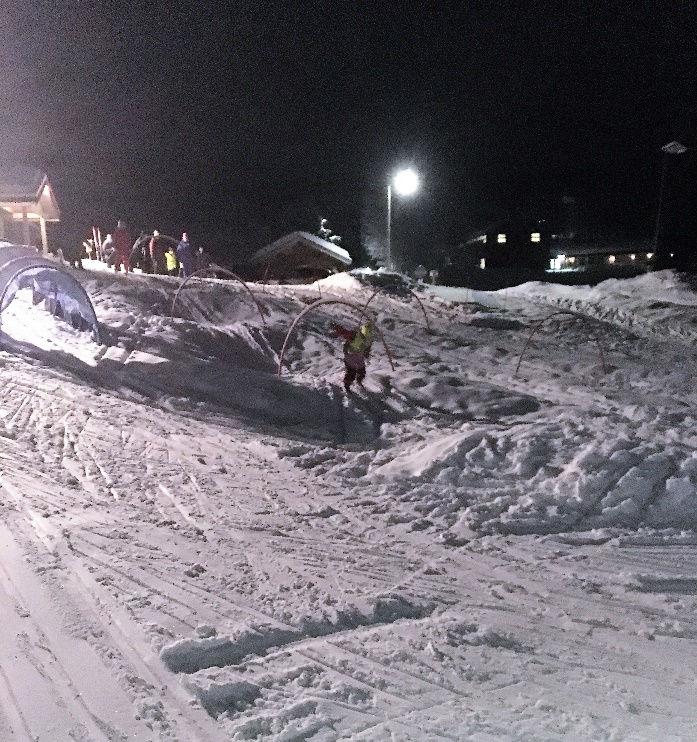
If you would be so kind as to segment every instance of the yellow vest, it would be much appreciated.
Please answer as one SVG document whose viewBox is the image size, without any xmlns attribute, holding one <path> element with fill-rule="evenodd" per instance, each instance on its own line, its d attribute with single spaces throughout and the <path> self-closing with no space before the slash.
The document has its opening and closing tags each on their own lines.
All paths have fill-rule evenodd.
<svg viewBox="0 0 697 742">
<path fill-rule="evenodd" d="M 165 254 L 166 262 L 166 266 L 168 271 L 176 269 L 177 265 L 177 260 L 176 255 L 172 252 L 167 251 Z"/>
<path fill-rule="evenodd" d="M 372 339 L 363 335 L 359 332 L 357 332 L 354 337 L 347 345 L 351 352 L 362 353 L 369 349 L 372 343 Z"/>
</svg>

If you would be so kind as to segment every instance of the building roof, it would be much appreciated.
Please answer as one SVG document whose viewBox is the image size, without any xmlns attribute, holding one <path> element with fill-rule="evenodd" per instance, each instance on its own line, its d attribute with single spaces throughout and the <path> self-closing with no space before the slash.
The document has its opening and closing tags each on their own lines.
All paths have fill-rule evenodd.
<svg viewBox="0 0 697 742">
<path fill-rule="evenodd" d="M 13 201 L 34 201 L 38 200 L 42 186 L 47 176 L 40 170 L 32 167 L 21 165 L 0 165 L 0 201 L 8 202 Z"/>
<path fill-rule="evenodd" d="M 648 252 L 654 252 L 655 248 L 652 240 L 646 239 L 640 239 L 633 241 L 608 239 L 595 241 L 553 240 L 549 247 L 551 254 L 558 255 L 563 254 L 569 256 L 596 255 L 629 254 Z"/>
<path fill-rule="evenodd" d="M 273 256 L 291 250 L 299 244 L 324 254 L 347 266 L 352 263 L 352 259 L 346 250 L 331 242 L 305 231 L 296 231 L 284 236 L 254 253 L 249 260 L 254 264 L 263 263 Z"/>
</svg>

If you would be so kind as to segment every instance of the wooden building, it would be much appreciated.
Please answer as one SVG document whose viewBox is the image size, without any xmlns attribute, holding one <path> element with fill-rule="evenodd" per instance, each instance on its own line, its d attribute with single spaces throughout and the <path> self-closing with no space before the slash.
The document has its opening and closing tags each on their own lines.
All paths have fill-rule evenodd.
<svg viewBox="0 0 697 742">
<path fill-rule="evenodd" d="M 631 277 L 658 268 L 657 255 L 651 239 L 629 239 L 598 234 L 573 239 L 555 239 L 551 241 L 549 263 L 546 269 L 547 279 L 560 283 L 584 283 L 593 284 L 608 278 L 618 278 Z"/>
<path fill-rule="evenodd" d="M 250 260 L 254 275 L 257 280 L 277 281 L 283 283 L 307 283 L 344 270 L 351 265 L 352 259 L 347 251 L 334 243 L 305 231 L 296 231 L 281 238 L 254 253 Z"/>
<path fill-rule="evenodd" d="M 610 233 L 606 230 L 586 228 L 580 231 L 550 227 L 547 221 L 508 220 L 493 223 L 467 236 L 466 240 L 451 250 L 443 278 L 446 283 L 490 290 L 519 284 L 532 280 L 569 284 L 594 284 L 609 278 L 631 277 L 657 268 L 657 257 L 650 239 L 631 239 Z"/>
<path fill-rule="evenodd" d="M 47 223 L 60 221 L 60 210 L 47 176 L 39 170 L 22 165 L 0 166 L 0 241 L 4 241 L 41 248 L 44 253 L 48 253 L 48 244 Z"/>
<path fill-rule="evenodd" d="M 541 279 L 548 264 L 551 235 L 544 220 L 510 219 L 490 223 L 468 234 L 466 239 L 450 252 L 448 266 L 442 278 L 448 283 L 486 289 L 496 289 L 528 281 Z"/>
</svg>

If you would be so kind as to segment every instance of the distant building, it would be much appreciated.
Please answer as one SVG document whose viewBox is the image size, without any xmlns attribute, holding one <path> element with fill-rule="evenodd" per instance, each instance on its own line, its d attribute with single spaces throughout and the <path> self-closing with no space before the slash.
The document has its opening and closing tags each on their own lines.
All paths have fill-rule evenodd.
<svg viewBox="0 0 697 742">
<path fill-rule="evenodd" d="M 477 288 L 494 289 L 521 283 L 530 280 L 541 280 L 549 261 L 550 235 L 545 220 L 522 218 L 513 218 L 490 223 L 468 234 L 465 240 L 451 251 L 441 279 L 448 283 L 455 282 Z"/>
<path fill-rule="evenodd" d="M 533 280 L 572 284 L 586 283 L 593 284 L 611 277 L 629 277 L 658 267 L 658 260 L 651 239 L 631 239 L 611 234 L 607 229 L 593 228 L 593 219 L 587 216 L 580 220 L 575 198 L 565 196 L 549 209 L 549 218 L 516 217 L 493 222 L 467 235 L 465 241 L 451 249 L 443 273 L 443 281 L 452 285 L 461 285 L 484 289 L 497 289 Z"/>
<path fill-rule="evenodd" d="M 331 242 L 310 233 L 302 231 L 296 231 L 281 238 L 254 253 L 250 259 L 254 275 L 259 280 L 270 280 L 288 283 L 310 282 L 343 270 L 351 265 L 352 259 L 346 250 Z"/>
<path fill-rule="evenodd" d="M 628 240 L 599 235 L 598 236 L 572 240 L 558 239 L 551 239 L 549 262 L 546 272 L 552 280 L 565 282 L 573 278 L 573 274 L 584 274 L 579 277 L 582 282 L 592 283 L 612 277 L 628 277 L 657 268 L 657 257 L 651 240 Z"/>
<path fill-rule="evenodd" d="M 0 166 L 0 241 L 5 241 L 42 248 L 44 253 L 48 253 L 47 223 L 60 221 L 60 211 L 47 176 L 39 170 L 27 166 Z"/>
</svg>

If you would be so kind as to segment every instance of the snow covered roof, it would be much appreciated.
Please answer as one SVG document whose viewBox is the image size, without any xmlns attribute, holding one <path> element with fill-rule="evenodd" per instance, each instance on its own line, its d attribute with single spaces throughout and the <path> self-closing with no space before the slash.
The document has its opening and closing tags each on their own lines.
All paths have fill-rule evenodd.
<svg viewBox="0 0 697 742">
<path fill-rule="evenodd" d="M 253 264 L 263 263 L 273 256 L 285 252 L 291 251 L 299 245 L 315 250 L 326 255 L 347 266 L 353 262 L 347 251 L 331 242 L 305 231 L 295 231 L 284 236 L 254 253 L 250 259 Z"/>
<path fill-rule="evenodd" d="M 47 177 L 41 170 L 26 165 L 0 165 L 0 201 L 37 201 L 42 187 Z"/>
</svg>

